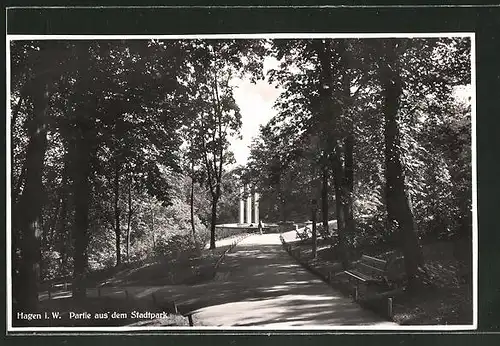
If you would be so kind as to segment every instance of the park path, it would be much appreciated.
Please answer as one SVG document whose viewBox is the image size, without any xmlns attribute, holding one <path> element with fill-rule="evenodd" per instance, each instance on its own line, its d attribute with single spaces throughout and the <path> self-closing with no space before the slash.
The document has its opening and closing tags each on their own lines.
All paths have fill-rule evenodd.
<svg viewBox="0 0 500 346">
<path fill-rule="evenodd" d="M 219 269 L 216 280 L 206 286 L 204 307 L 198 309 L 194 315 L 197 325 L 222 327 L 227 326 L 301 327 L 323 327 L 372 325 L 390 329 L 398 326 L 394 323 L 388 322 L 373 313 L 362 308 L 329 286 L 298 264 L 283 250 L 278 234 L 255 234 L 241 241 L 226 257 Z"/>
<path fill-rule="evenodd" d="M 194 311 L 193 318 L 195 326 L 228 327 L 242 327 L 291 328 L 295 327 L 306 328 L 334 328 L 340 326 L 373 326 L 378 329 L 394 329 L 399 325 L 387 321 L 370 311 L 364 309 L 329 286 L 301 266 L 283 249 L 278 234 L 254 234 L 239 242 L 233 250 L 227 254 L 218 269 L 215 279 L 193 285 L 135 286 L 102 288 L 103 296 L 114 296 L 124 298 L 125 292 L 135 299 L 147 302 L 154 302 L 154 306 L 170 306 L 171 301 L 175 301 L 181 312 Z M 295 231 L 283 234 L 286 241 L 295 241 Z M 229 245 L 233 240 L 217 241 L 217 246 Z M 88 296 L 97 296 L 97 289 L 86 292 Z"/>
</svg>

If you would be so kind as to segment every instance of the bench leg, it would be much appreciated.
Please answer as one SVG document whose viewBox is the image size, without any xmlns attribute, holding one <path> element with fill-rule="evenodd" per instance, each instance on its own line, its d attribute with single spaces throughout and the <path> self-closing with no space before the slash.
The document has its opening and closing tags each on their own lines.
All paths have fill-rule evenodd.
<svg viewBox="0 0 500 346">
<path fill-rule="evenodd" d="M 193 314 L 190 314 L 186 317 L 188 317 L 189 325 L 190 326 L 194 326 L 192 315 Z"/>
<path fill-rule="evenodd" d="M 359 297 L 358 298 L 359 292 L 359 286 L 357 283 L 356 286 L 354 288 L 353 298 L 355 302 L 357 302 Z"/>
</svg>

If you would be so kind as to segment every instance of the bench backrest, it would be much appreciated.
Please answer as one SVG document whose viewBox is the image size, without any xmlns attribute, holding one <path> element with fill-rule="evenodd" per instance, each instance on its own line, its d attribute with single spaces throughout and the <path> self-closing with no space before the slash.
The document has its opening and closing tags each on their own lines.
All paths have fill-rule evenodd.
<svg viewBox="0 0 500 346">
<path fill-rule="evenodd" d="M 362 255 L 361 260 L 363 262 L 371 266 L 379 269 L 383 271 L 385 268 L 387 264 L 387 261 L 381 259 L 366 255 Z"/>
<path fill-rule="evenodd" d="M 386 276 L 389 281 L 396 281 L 401 279 L 404 278 L 404 277 L 406 273 L 405 268 L 404 257 L 402 256 L 393 256 L 389 261 L 387 265 L 386 272 Z"/>
<path fill-rule="evenodd" d="M 383 260 L 366 255 L 362 255 L 361 259 L 355 264 L 357 270 L 361 272 L 369 275 L 373 277 L 383 277 L 385 272 L 387 262 Z"/>
</svg>

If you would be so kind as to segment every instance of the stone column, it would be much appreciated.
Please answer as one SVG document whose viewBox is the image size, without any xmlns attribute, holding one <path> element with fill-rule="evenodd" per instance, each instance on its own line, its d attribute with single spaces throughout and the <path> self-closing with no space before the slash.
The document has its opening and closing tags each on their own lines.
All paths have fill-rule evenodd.
<svg viewBox="0 0 500 346">
<path fill-rule="evenodd" d="M 254 221 L 257 225 L 259 222 L 259 195 L 256 191 L 254 194 Z"/>
<path fill-rule="evenodd" d="M 246 223 L 251 224 L 252 222 L 252 196 L 250 190 L 251 189 L 247 189 L 247 218 Z"/>
<path fill-rule="evenodd" d="M 244 187 L 240 187 L 239 206 L 239 223 L 242 224 L 244 223 L 244 211 L 245 207 L 244 202 Z"/>
</svg>

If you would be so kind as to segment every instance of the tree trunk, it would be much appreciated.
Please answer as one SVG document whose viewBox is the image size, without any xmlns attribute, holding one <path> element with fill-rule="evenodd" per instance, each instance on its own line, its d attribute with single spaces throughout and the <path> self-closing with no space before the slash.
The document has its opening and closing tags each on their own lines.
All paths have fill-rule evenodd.
<svg viewBox="0 0 500 346">
<path fill-rule="evenodd" d="M 151 209 L 151 229 L 153 245 L 153 249 L 155 249 L 156 248 L 155 229 L 154 230 L 155 224 L 155 216 L 154 209 Z"/>
<path fill-rule="evenodd" d="M 191 166 L 191 177 L 190 198 L 190 219 L 192 232 L 193 242 L 196 248 L 197 249 L 198 249 L 198 245 L 196 237 L 195 220 L 194 215 L 195 217 L 194 208 L 194 186 L 195 182 L 194 175 L 194 164 L 192 161 Z"/>
<path fill-rule="evenodd" d="M 26 93 L 29 87 L 27 86 L 30 84 L 26 84 L 21 88 L 18 102 L 12 107 L 11 112 L 11 127 L 15 127 L 17 124 L 17 119 L 20 113 L 21 107 L 22 105 L 25 101 L 26 97 Z"/>
<path fill-rule="evenodd" d="M 70 159 L 67 151 L 65 152 L 64 159 L 64 165 L 62 175 L 62 184 L 60 190 L 60 204 L 61 206 L 59 210 L 58 221 L 56 225 L 56 230 L 55 230 L 57 239 L 56 244 L 56 248 L 60 255 L 59 268 L 59 275 L 66 276 L 66 266 L 68 254 L 71 248 L 71 244 L 68 241 L 68 235 L 67 226 L 69 195 L 68 184 L 68 180 L 70 172 L 69 161 Z M 68 147 L 66 143 L 64 147 Z"/>
<path fill-rule="evenodd" d="M 312 217 L 311 215 L 312 223 L 312 258 L 316 260 L 317 254 L 317 233 L 316 218 L 317 204 L 315 198 L 312 202 Z"/>
<path fill-rule="evenodd" d="M 283 223 L 286 223 L 287 219 L 287 212 L 286 208 L 287 208 L 285 195 L 282 181 L 283 175 L 280 174 L 279 190 L 278 191 L 279 195 L 280 209 L 281 219 Z"/>
<path fill-rule="evenodd" d="M 62 198 L 63 190 L 59 187 L 57 197 L 57 203 L 55 207 L 55 211 L 53 213 L 49 213 L 49 220 L 45 220 L 41 237 L 40 256 L 40 282 L 48 278 L 48 267 L 50 262 L 47 259 L 45 255 L 45 251 L 49 251 L 55 248 L 55 241 L 54 233 L 55 235 L 55 230 L 59 221 L 60 213 L 61 208 L 63 203 Z"/>
<path fill-rule="evenodd" d="M 352 82 L 350 73 L 351 61 L 352 57 L 348 47 L 347 40 L 340 40 L 338 47 L 340 58 L 340 67 L 342 70 L 342 103 L 343 125 L 345 128 L 343 136 L 344 158 L 344 169 L 343 184 L 345 202 L 344 207 L 346 234 L 351 236 L 355 231 L 355 223 L 353 213 L 353 190 L 354 180 L 353 157 L 354 142 L 355 142 L 352 112 L 353 99 L 351 95 L 351 86 Z"/>
<path fill-rule="evenodd" d="M 126 245 L 126 250 L 127 262 L 130 262 L 130 244 L 131 222 L 133 213 L 132 206 L 132 188 L 133 180 L 131 175 L 128 188 L 128 203 L 127 224 Z"/>
<path fill-rule="evenodd" d="M 86 297 L 85 277 L 88 266 L 88 248 L 90 228 L 89 213 L 91 202 L 91 163 L 95 154 L 93 147 L 95 143 L 94 125 L 91 120 L 95 115 L 92 111 L 92 105 L 85 96 L 92 83 L 88 72 L 90 61 L 90 42 L 85 41 L 77 47 L 74 55 L 78 68 L 78 76 L 75 88 L 76 92 L 70 108 L 76 107 L 76 111 L 69 111 L 71 116 L 71 127 L 67 130 L 72 178 L 72 196 L 74 207 L 74 220 L 72 233 L 73 247 L 73 277 L 72 294 L 74 299 L 78 300 Z"/>
<path fill-rule="evenodd" d="M 80 137 L 75 140 L 73 156 L 73 191 L 75 210 L 75 220 L 73 233 L 74 245 L 73 298 L 78 299 L 86 298 L 86 289 L 84 283 L 85 273 L 87 268 L 88 262 L 89 220 L 90 196 L 90 172 L 91 150 L 89 141 L 88 134 L 80 133 Z"/>
<path fill-rule="evenodd" d="M 215 236 L 217 217 L 217 205 L 220 195 L 219 189 L 217 186 L 217 190 L 215 194 L 212 199 L 211 218 L 210 240 L 210 249 L 215 249 L 216 247 Z"/>
<path fill-rule="evenodd" d="M 48 106 L 48 82 L 40 80 L 34 82 L 32 99 L 34 108 L 33 116 L 28 127 L 28 135 L 29 141 L 26 152 L 26 182 L 14 215 L 16 224 L 13 228 L 14 233 L 19 231 L 20 237 L 14 234 L 14 239 L 18 242 L 21 253 L 21 260 L 19 264 L 19 274 L 14 276 L 14 293 L 17 299 L 20 311 L 36 311 L 38 307 L 38 280 L 37 276 L 40 246 L 39 242 L 40 232 L 40 221 L 43 199 L 42 174 L 47 143 L 46 113 Z"/>
<path fill-rule="evenodd" d="M 22 187 L 25 182 L 26 178 L 26 161 L 25 161 L 22 168 L 18 178 L 15 182 L 14 167 L 11 170 L 12 181 L 11 194 L 11 201 L 12 205 L 16 205 L 17 204 L 20 197 L 20 192 Z M 12 157 L 11 161 L 14 166 L 14 161 Z"/>
<path fill-rule="evenodd" d="M 336 210 L 337 220 L 337 228 L 339 239 L 339 243 L 337 249 L 339 253 L 339 257 L 344 268 L 348 268 L 347 243 L 346 245 L 344 206 L 346 202 L 344 185 L 344 169 L 341 159 L 341 137 L 342 133 L 341 128 L 342 123 L 340 119 L 341 113 L 341 108 L 333 96 L 332 92 L 334 88 L 333 81 L 331 61 L 331 48 L 327 40 L 317 44 L 317 51 L 321 69 L 321 85 L 319 91 L 322 103 L 321 112 L 321 122 L 325 128 L 324 139 L 325 150 L 331 153 L 331 158 L 335 191 Z"/>
<path fill-rule="evenodd" d="M 116 266 L 119 266 L 121 263 L 121 240 L 120 219 L 119 196 L 119 191 L 120 169 L 118 159 L 119 158 L 115 158 L 114 173 L 114 208 L 115 230 L 116 256 Z"/>
<path fill-rule="evenodd" d="M 62 201 L 60 213 L 59 218 L 59 224 L 57 232 L 59 237 L 58 245 L 58 249 L 60 254 L 60 266 L 59 271 L 61 275 L 66 276 L 66 267 L 68 255 L 68 248 L 70 248 L 70 245 L 68 241 L 67 230 L 66 231 L 67 223 L 67 210 L 68 200 L 67 191 L 65 191 L 65 195 L 62 196 Z"/>
<path fill-rule="evenodd" d="M 349 261 L 347 253 L 346 237 L 345 230 L 345 217 L 344 213 L 345 209 L 345 203 L 344 190 L 342 185 L 343 179 L 343 169 L 339 154 L 338 149 L 333 152 L 333 179 L 335 191 L 335 202 L 337 218 L 337 228 L 339 239 L 338 250 L 341 263 L 344 269 L 347 269 L 349 265 Z"/>
<path fill-rule="evenodd" d="M 355 231 L 355 222 L 353 212 L 353 190 L 354 180 L 353 157 L 354 135 L 350 132 L 344 140 L 345 153 L 344 154 L 345 161 L 344 168 L 344 180 L 345 198 L 346 200 L 344 206 L 345 221 L 346 233 L 352 235 Z"/>
<path fill-rule="evenodd" d="M 321 193 L 322 211 L 323 236 L 328 236 L 329 234 L 329 229 L 328 224 L 329 218 L 328 211 L 329 207 L 328 198 L 328 180 L 329 176 L 328 167 L 326 164 L 323 166 L 322 173 L 322 188 Z"/>
<path fill-rule="evenodd" d="M 403 168 L 401 163 L 400 142 L 400 137 L 398 125 L 398 120 L 399 100 L 402 93 L 402 83 L 395 50 L 396 48 L 393 42 L 388 42 L 385 48 L 387 61 L 382 68 L 383 104 L 383 109 L 385 117 L 385 153 L 386 175 L 386 199 L 388 215 L 388 220 L 398 232 L 405 260 L 405 267 L 410 286 L 412 285 L 417 275 L 418 267 L 423 266 L 423 258 L 416 231 L 413 215 L 408 197 L 406 193 Z"/>
</svg>

